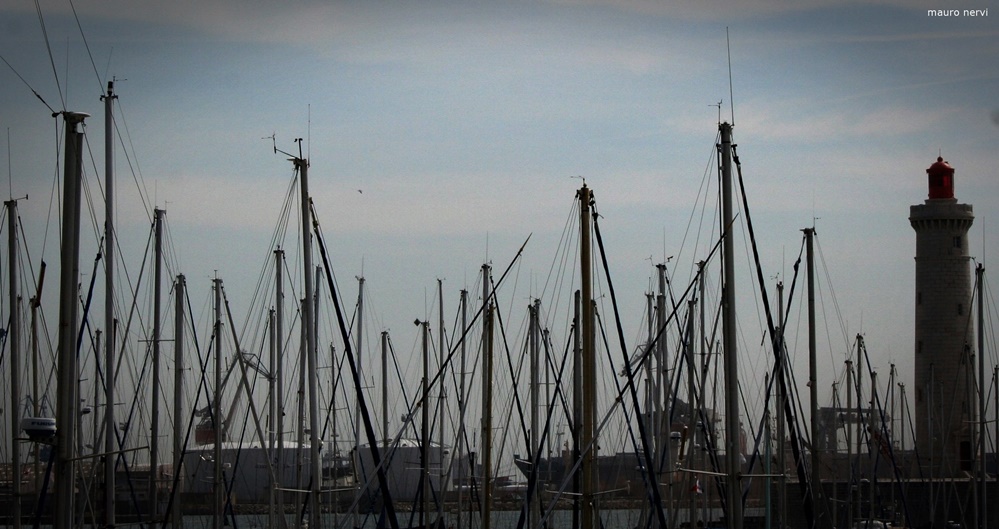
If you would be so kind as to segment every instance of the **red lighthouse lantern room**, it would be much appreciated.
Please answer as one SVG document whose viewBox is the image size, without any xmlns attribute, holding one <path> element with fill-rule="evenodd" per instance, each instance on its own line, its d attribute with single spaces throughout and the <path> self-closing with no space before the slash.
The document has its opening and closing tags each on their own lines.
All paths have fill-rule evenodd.
<svg viewBox="0 0 999 529">
<path fill-rule="evenodd" d="M 929 199 L 949 199 L 954 198 L 954 187 L 953 182 L 954 168 L 950 166 L 948 162 L 944 161 L 942 157 L 938 157 L 936 162 L 931 165 L 926 171 L 928 175 L 928 185 Z"/>
</svg>

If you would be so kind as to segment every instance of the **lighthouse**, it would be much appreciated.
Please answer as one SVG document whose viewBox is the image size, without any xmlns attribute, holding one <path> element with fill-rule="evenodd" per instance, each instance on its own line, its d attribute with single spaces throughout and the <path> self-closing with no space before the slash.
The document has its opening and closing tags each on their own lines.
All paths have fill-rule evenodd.
<svg viewBox="0 0 999 529">
<path fill-rule="evenodd" d="M 909 221 L 916 234 L 915 275 L 915 322 L 914 363 L 916 445 L 924 471 L 934 478 L 956 477 L 971 469 L 972 443 L 970 421 L 974 420 L 974 399 L 968 387 L 974 373 L 971 356 L 975 330 L 972 318 L 972 269 L 968 246 L 968 232 L 974 221 L 972 205 L 958 203 L 954 193 L 954 168 L 940 156 L 927 170 L 928 198 L 921 204 L 911 206 Z"/>
</svg>

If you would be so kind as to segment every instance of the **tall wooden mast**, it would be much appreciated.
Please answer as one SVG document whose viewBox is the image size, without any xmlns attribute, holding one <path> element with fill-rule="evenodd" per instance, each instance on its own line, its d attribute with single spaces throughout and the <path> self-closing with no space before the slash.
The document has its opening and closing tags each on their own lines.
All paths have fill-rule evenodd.
<svg viewBox="0 0 999 529">
<path fill-rule="evenodd" d="M 585 451 L 582 455 L 580 468 L 581 478 L 581 529 L 594 529 L 597 525 L 597 510 L 594 500 L 594 494 L 596 485 L 595 472 L 596 450 L 595 435 L 596 381 L 594 309 L 592 291 L 591 238 L 590 240 L 591 222 L 590 206 L 592 198 L 589 188 L 584 184 L 578 193 L 580 212 L 580 238 L 581 302 L 581 330 L 582 334 L 581 369 L 583 389 L 582 396 L 582 416 L 580 420 L 580 436 L 579 443 Z"/>
<path fill-rule="evenodd" d="M 275 424 L 276 436 L 275 464 L 277 469 L 276 476 L 280 485 L 284 485 L 285 472 L 284 449 L 284 417 L 285 413 L 284 394 L 283 343 L 284 339 L 283 322 L 284 301 L 283 282 L 283 266 L 284 252 L 280 247 L 274 251 L 275 267 L 275 319 L 273 331 L 276 351 L 271 369 L 276 379 L 275 388 L 276 393 L 275 398 L 277 407 Z M 282 514 L 278 518 L 278 526 L 273 529 L 283 529 L 287 524 L 284 514 L 284 495 L 281 486 L 276 487 L 275 501 L 277 512 Z"/>
<path fill-rule="evenodd" d="M 223 520 L 224 492 L 225 487 L 222 474 L 222 455 L 221 444 L 227 435 L 221 409 L 222 393 L 222 374 L 221 327 L 221 279 L 215 277 L 213 281 L 214 299 L 214 363 L 215 367 L 213 403 L 211 409 L 212 414 L 214 474 L 213 478 L 214 488 L 214 496 L 213 529 L 222 529 Z"/>
<path fill-rule="evenodd" d="M 185 321 L 184 304 L 186 293 L 186 277 L 181 274 L 176 277 L 175 301 L 174 364 L 175 375 L 174 380 L 174 402 L 173 415 L 174 419 L 173 446 L 173 465 L 174 483 L 178 486 L 181 482 L 175 478 L 181 471 L 183 460 L 182 455 L 185 437 L 183 432 L 184 416 L 182 412 L 183 400 L 184 342 L 184 325 Z M 173 529 L 182 529 L 183 525 L 180 496 L 178 491 L 174 491 L 174 496 L 170 518 Z"/>
<path fill-rule="evenodd" d="M 437 488 L 438 492 L 437 511 L 437 520 L 442 522 L 444 513 L 444 504 L 443 500 L 445 487 L 444 442 L 444 416 L 446 395 L 444 381 L 444 367 L 447 356 L 445 341 L 443 292 L 442 280 L 438 279 L 438 376 L 439 384 L 437 408 L 438 425 L 438 474 Z"/>
<path fill-rule="evenodd" d="M 275 311 L 272 307 L 268 312 L 267 328 L 268 332 L 268 363 L 269 367 L 268 388 L 268 430 L 267 446 L 271 462 L 276 470 L 272 474 L 268 499 L 269 506 L 268 513 L 268 523 L 271 528 L 278 528 L 277 518 L 278 508 L 277 496 L 280 485 L 281 466 L 276 464 L 276 437 L 279 433 L 276 425 L 277 421 L 277 403 L 279 399 L 277 391 L 276 369 L 278 350 L 275 328 Z"/>
<path fill-rule="evenodd" d="M 978 477 L 976 480 L 979 490 L 981 501 L 978 508 L 980 514 L 977 527 L 982 528 L 988 527 L 987 489 L 986 454 L 986 419 L 985 382 L 984 317 L 984 265 L 980 263 L 976 266 L 975 273 L 977 298 L 977 319 L 976 326 L 977 330 L 978 380 L 978 400 L 977 404 L 978 434 L 977 458 L 976 472 Z"/>
<path fill-rule="evenodd" d="M 115 262 L 114 197 L 114 101 L 117 97 L 114 93 L 113 81 L 108 81 L 107 92 L 103 99 L 105 108 L 105 211 L 104 244 L 105 288 L 105 377 L 105 383 L 104 480 L 105 498 L 104 502 L 105 526 L 112 529 L 115 525 L 115 464 L 117 456 L 111 454 L 116 450 L 115 421 L 115 396 L 114 387 L 116 378 L 115 359 L 116 333 L 114 315 L 114 280 Z"/>
<path fill-rule="evenodd" d="M 813 240 L 815 232 L 813 228 L 803 229 L 806 239 L 806 250 L 808 321 L 809 336 L 808 340 L 809 362 L 809 399 L 810 405 L 811 471 L 809 488 L 813 504 L 817 506 L 821 496 L 819 436 L 818 425 L 818 402 L 816 346 L 814 266 Z"/>
<path fill-rule="evenodd" d="M 739 392 L 736 324 L 735 283 L 734 258 L 734 241 L 731 227 L 734 216 L 733 212 L 732 157 L 732 125 L 728 123 L 720 123 L 721 142 L 720 147 L 722 175 L 722 229 L 724 234 L 723 253 L 723 285 L 722 292 L 724 372 L 725 391 L 726 469 L 727 474 L 726 491 L 727 525 L 729 529 L 742 529 L 743 521 L 743 510 L 741 488 L 741 480 Z"/>
<path fill-rule="evenodd" d="M 152 347 L 151 422 L 150 448 L 149 489 L 150 513 L 154 521 L 158 518 L 158 477 L 159 455 L 159 406 L 160 393 L 159 389 L 160 375 L 161 304 L 162 250 L 162 227 L 165 210 L 157 208 L 154 211 L 155 237 L 154 280 L 153 284 L 154 296 L 154 305 Z"/>
<path fill-rule="evenodd" d="M 316 329 L 314 324 L 313 303 L 313 284 L 312 243 L 311 228 L 312 222 L 308 181 L 308 161 L 300 156 L 292 159 L 299 173 L 301 197 L 302 245 L 304 271 L 303 275 L 305 300 L 303 304 L 303 318 L 302 322 L 306 344 L 306 356 L 308 375 L 308 402 L 309 412 L 311 485 L 309 491 L 309 528 L 316 528 L 320 527 L 319 508 L 319 496 L 321 480 L 318 397 L 318 369 L 316 342 Z"/>
<path fill-rule="evenodd" d="M 456 522 L 457 527 L 462 527 L 462 520 L 464 501 L 464 491 L 468 483 L 468 478 L 474 474 L 467 468 L 467 445 L 465 435 L 465 413 L 467 405 L 467 400 L 465 392 L 466 386 L 466 341 L 463 336 L 461 340 L 460 351 L 460 369 L 458 395 L 459 403 L 459 415 L 456 451 L 459 463 L 458 468 L 459 480 Z M 461 327 L 463 333 L 467 331 L 468 326 L 467 319 L 467 301 L 468 291 L 463 288 L 460 292 L 460 300 L 462 320 Z"/>
<path fill-rule="evenodd" d="M 65 128 L 63 206 L 60 278 L 60 294 L 58 354 L 57 428 L 54 465 L 56 486 L 54 529 L 69 529 L 73 528 L 74 498 L 76 482 L 74 456 L 73 452 L 76 445 L 76 422 L 78 410 L 78 365 L 76 352 L 79 315 L 78 291 L 79 263 L 79 226 L 82 180 L 83 122 L 89 115 L 84 113 L 62 112 Z"/>
<path fill-rule="evenodd" d="M 428 321 L 416 321 L 420 329 L 421 341 L 422 374 L 421 385 L 421 399 L 420 452 L 420 468 L 421 482 L 419 495 L 421 502 L 419 517 L 419 523 L 421 527 L 428 527 L 430 499 L 430 456 L 429 445 L 430 441 L 429 358 L 428 340 L 429 328 Z"/>
<path fill-rule="evenodd" d="M 482 415 L 481 438 L 481 474 L 483 497 L 482 529 L 491 529 L 492 495 L 492 390 L 493 378 L 493 317 L 494 305 L 491 301 L 489 284 L 491 268 L 490 264 L 483 264 L 482 268 L 483 294 L 482 299 L 484 311 L 482 342 L 483 352 Z"/>
<path fill-rule="evenodd" d="M 540 409 L 542 402 L 540 396 L 540 373 L 541 369 L 540 354 L 540 337 L 539 322 L 540 300 L 536 299 L 528 307 L 530 324 L 529 325 L 530 374 L 531 378 L 530 385 L 531 404 L 530 417 L 531 424 L 530 437 L 530 457 L 533 466 L 541 462 L 541 452 Z M 531 473 L 531 482 L 528 487 L 532 494 L 528 501 L 530 506 L 529 513 L 529 527 L 539 527 L 541 512 L 541 494 L 538 486 L 539 478 L 538 469 L 534 466 Z"/>
<path fill-rule="evenodd" d="M 4 203 L 7 205 L 9 234 L 8 261 L 10 313 L 10 321 L 9 330 L 11 401 L 10 407 L 12 475 L 12 507 L 13 529 L 21 529 L 21 459 L 20 442 L 16 438 L 16 434 L 20 429 L 20 402 L 21 396 L 20 379 L 20 319 L 17 272 L 16 262 L 18 249 L 18 242 L 16 225 L 17 215 L 17 201 L 12 199 Z"/>
</svg>

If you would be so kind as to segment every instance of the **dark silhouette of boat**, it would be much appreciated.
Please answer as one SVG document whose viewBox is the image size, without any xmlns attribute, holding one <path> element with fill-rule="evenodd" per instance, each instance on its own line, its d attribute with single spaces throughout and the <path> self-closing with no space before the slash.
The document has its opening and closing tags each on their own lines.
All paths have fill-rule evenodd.
<svg viewBox="0 0 999 529">
<path fill-rule="evenodd" d="M 644 487 L 643 469 L 644 465 L 642 457 L 634 452 L 619 452 L 611 455 L 598 456 L 596 461 L 598 490 L 604 493 L 611 492 L 627 495 L 640 494 Z M 572 483 L 564 484 L 566 479 L 571 479 L 570 473 L 573 467 L 571 450 L 563 449 L 561 455 L 540 459 L 538 466 L 538 474 L 539 486 L 544 490 L 559 490 L 565 484 L 565 491 L 572 491 Z M 533 465 L 531 460 L 514 455 L 514 463 L 526 479 L 530 479 Z"/>
</svg>

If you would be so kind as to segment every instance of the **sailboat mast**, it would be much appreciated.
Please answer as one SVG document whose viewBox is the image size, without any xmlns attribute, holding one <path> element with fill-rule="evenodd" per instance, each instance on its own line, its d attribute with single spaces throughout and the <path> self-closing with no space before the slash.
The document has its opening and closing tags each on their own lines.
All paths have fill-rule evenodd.
<svg viewBox="0 0 999 529">
<path fill-rule="evenodd" d="M 696 315 L 697 299 L 691 299 L 688 303 L 687 327 L 684 348 L 684 360 L 687 365 L 687 421 L 684 439 L 681 443 L 681 450 L 685 448 L 685 452 L 678 453 L 678 459 L 685 462 L 688 467 L 692 464 L 692 460 L 695 453 L 696 421 L 695 406 L 695 378 L 694 355 L 695 333 L 694 323 Z M 692 490 L 693 486 L 679 489 L 689 491 L 688 514 L 688 525 L 694 528 L 697 495 Z M 769 447 L 769 435 L 767 447 Z M 687 446 L 682 445 L 689 442 Z"/>
<path fill-rule="evenodd" d="M 906 425 L 905 420 L 907 407 L 906 400 L 905 382 L 898 382 L 899 398 L 899 407 L 901 411 L 899 415 L 899 437 L 900 449 L 903 454 L 906 450 L 905 433 Z"/>
<path fill-rule="evenodd" d="M 581 438 L 581 418 L 583 414 L 582 396 L 583 392 L 582 377 L 582 360 L 581 297 L 580 291 L 576 289 L 574 293 L 573 308 L 572 346 L 573 350 L 572 397 L 572 438 L 573 442 L 572 455 L 572 463 L 575 468 L 580 468 L 582 447 Z M 580 511 L 582 484 L 581 472 L 577 471 L 572 476 L 573 506 L 572 529 L 580 529 Z"/>
<path fill-rule="evenodd" d="M 315 487 L 316 493 L 316 520 L 320 519 L 319 507 L 321 498 L 322 486 L 322 450 L 325 443 L 320 436 L 321 432 L 318 428 L 320 419 L 319 414 L 319 397 L 318 393 L 319 381 L 318 373 L 319 363 L 318 335 L 320 311 L 319 303 L 322 274 L 322 267 L 317 265 L 314 269 L 314 289 L 312 320 L 315 354 L 312 373 L 310 373 L 310 378 L 314 378 L 315 382 L 310 390 L 310 400 L 316 400 L 316 405 L 314 409 L 315 418 L 310 421 L 316 429 L 310 437 L 316 456 L 313 460 L 313 468 L 311 481 Z M 331 342 L 330 346 L 331 370 L 335 363 L 335 348 Z M 331 444 L 335 447 L 336 424 L 333 420 L 332 427 L 332 436 L 335 441 Z M 331 407 L 335 404 L 331 400 Z"/>
<path fill-rule="evenodd" d="M 35 417 L 41 417 L 41 401 L 39 385 L 39 372 L 38 323 L 38 311 L 40 304 L 41 289 L 43 285 L 46 266 L 44 260 L 41 263 L 35 296 L 30 299 L 31 319 L 30 325 L 31 341 L 32 381 L 32 412 Z M 42 485 L 41 456 L 41 451 L 39 443 L 34 443 L 34 490 L 40 490 Z"/>
<path fill-rule="evenodd" d="M 222 455 L 221 444 L 225 436 L 225 426 L 221 415 L 222 379 L 221 326 L 221 280 L 217 277 L 213 279 L 214 299 L 214 352 L 215 356 L 214 389 L 212 413 L 214 472 L 213 480 L 215 509 L 213 513 L 213 529 L 222 529 L 223 518 L 224 492 L 225 487 L 222 475 Z"/>
<path fill-rule="evenodd" d="M 388 386 L 388 331 L 381 331 L 381 357 L 382 391 L 382 421 L 383 449 L 387 451 L 389 443 L 388 418 L 388 398 L 387 394 Z M 355 468 L 360 466 L 355 464 Z"/>
<path fill-rule="evenodd" d="M 389 334 L 384 329 L 381 333 L 381 365 L 382 387 L 381 395 L 382 413 L 382 454 L 387 454 L 390 441 L 388 409 L 388 376 Z M 359 503 L 359 498 L 362 493 L 361 489 L 362 467 L 360 456 L 360 434 L 355 432 L 355 450 L 353 450 L 353 459 L 355 490 L 355 504 Z M 369 438 L 372 456 L 378 453 L 374 440 Z M 388 512 L 384 498 L 381 507 L 383 513 Z M 357 520 L 358 512 L 356 508 L 353 513 L 355 517 L 354 526 L 358 526 Z"/>
<path fill-rule="evenodd" d="M 461 342 L 459 388 L 458 392 L 459 406 L 459 415 L 456 453 L 459 459 L 458 472 L 459 472 L 458 503 L 456 522 L 456 527 L 463 527 L 462 520 L 465 488 L 468 484 L 469 473 L 466 466 L 467 458 L 465 431 L 465 414 L 467 403 L 465 392 L 466 384 L 466 340 L 462 337 Z M 468 291 L 463 288 L 460 292 L 460 300 L 462 320 L 461 327 L 463 334 L 467 329 L 467 303 Z"/>
<path fill-rule="evenodd" d="M 648 414 L 654 410 L 652 390 L 654 372 L 653 361 L 653 356 L 651 353 L 651 347 L 656 335 L 656 327 L 654 297 L 653 292 L 646 292 L 646 312 L 647 334 L 645 358 L 643 362 L 646 380 L 644 408 Z M 652 416 L 654 420 L 654 414 Z"/>
<path fill-rule="evenodd" d="M 438 314 L 439 318 L 438 337 L 438 362 L 439 384 L 437 413 L 438 417 L 438 483 L 437 520 L 443 521 L 445 480 L 444 449 L 444 419 L 445 403 L 444 366 L 447 354 L 445 346 L 443 291 L 442 279 L 438 279 Z"/>
<path fill-rule="evenodd" d="M 647 333 L 644 348 L 644 358 L 639 370 L 644 371 L 645 381 L 643 409 L 648 416 L 654 420 L 654 412 L 652 391 L 653 375 L 653 355 L 649 353 L 656 335 L 656 328 L 653 296 L 653 292 L 645 292 L 646 302 L 646 321 Z M 645 439 L 641 440 L 645 446 L 652 446 L 652 456 L 655 457 L 655 450 L 653 440 L 655 436 L 649 437 L 649 428 L 643 429 Z M 650 513 L 649 509 L 642 509 L 640 513 L 639 526 L 646 526 Z M 644 465 L 647 474 L 651 477 L 656 464 L 652 463 Z M 654 485 L 654 477 L 647 482 Z M 654 432 L 654 423 L 651 428 Z M 650 419 L 649 423 L 654 422 Z"/>
<path fill-rule="evenodd" d="M 985 363 L 984 336 L 984 292 L 983 288 L 984 266 L 980 262 L 976 267 L 976 288 L 978 296 L 977 311 L 977 323 L 978 379 L 978 414 L 979 424 L 978 439 L 979 443 L 978 450 L 978 477 L 976 481 L 980 489 L 980 514 L 981 518 L 978 522 L 978 527 L 983 529 L 988 527 L 987 521 L 987 491 L 985 462 L 986 448 L 986 438 Z"/>
<path fill-rule="evenodd" d="M 277 408 L 275 428 L 277 445 L 275 457 L 276 462 L 278 485 L 282 483 L 285 477 L 284 448 L 284 417 L 285 413 L 284 400 L 283 339 L 284 341 L 283 326 L 284 297 L 283 288 L 283 266 L 284 252 L 279 248 L 274 251 L 275 265 L 275 322 L 273 331 L 276 349 L 276 355 L 271 367 L 276 379 L 276 392 L 275 397 Z M 283 529 L 286 525 L 283 491 L 280 486 L 276 487 L 276 498 L 277 510 L 280 514 L 279 519 L 279 525 L 273 529 Z"/>
<path fill-rule="evenodd" d="M 111 455 L 115 448 L 115 395 L 114 388 L 116 376 L 115 357 L 116 334 L 114 315 L 115 232 L 114 227 L 114 100 L 118 98 L 114 93 L 113 80 L 107 82 L 107 92 L 103 99 L 105 110 L 105 215 L 104 240 L 105 292 L 105 378 L 105 382 L 104 481 L 105 497 L 104 501 L 105 527 L 114 527 L 116 523 L 115 516 L 115 465 L 118 455 Z"/>
<path fill-rule="evenodd" d="M 590 238 L 591 222 L 590 208 L 592 199 L 589 188 L 584 184 L 578 193 L 580 212 L 580 250 L 582 329 L 582 379 L 584 387 L 582 395 L 582 414 L 580 444 L 587 449 L 582 458 L 580 469 L 582 477 L 582 494 L 581 529 L 594 529 L 596 521 L 597 511 L 594 501 L 595 483 L 595 466 L 597 446 L 594 441 L 595 433 L 596 384 L 595 339 L 594 311 L 592 289 L 591 240 Z"/>
<path fill-rule="evenodd" d="M 482 454 L 480 459 L 483 500 L 482 529 L 491 529 L 492 495 L 492 471 L 491 467 L 492 435 L 492 408 L 493 360 L 493 312 L 494 306 L 490 301 L 489 279 L 491 268 L 490 264 L 482 264 L 482 300 L 484 307 L 484 313 L 482 341 L 483 355 L 483 365 L 481 445 L 480 449 Z"/>
<path fill-rule="evenodd" d="M 853 382 L 853 359 L 846 359 L 846 412 L 845 417 L 850 418 L 855 417 L 853 407 L 853 395 L 854 391 Z M 853 463 L 852 425 L 848 421 L 844 426 L 847 450 L 848 482 L 852 488 L 854 482 L 853 477 L 854 461 Z M 847 497 L 846 503 L 847 507 L 847 512 L 846 527 L 853 527 L 854 511 L 854 496 L 851 492 Z M 859 360 L 859 348 L 858 350 L 858 362 Z"/>
<path fill-rule="evenodd" d="M 8 336 L 10 351 L 10 372 L 11 394 L 10 418 L 12 440 L 11 445 L 11 455 L 13 466 L 11 471 L 12 481 L 12 509 L 13 525 L 14 529 L 21 529 L 21 459 L 20 442 L 16 440 L 17 434 L 20 430 L 20 402 L 21 396 L 20 377 L 20 320 L 17 273 L 17 269 L 15 265 L 18 251 L 18 242 L 16 225 L 17 213 L 17 202 L 13 199 L 4 203 L 7 207 L 9 232 L 8 259 L 10 314 L 10 331 Z"/>
<path fill-rule="evenodd" d="M 321 478 L 319 431 L 318 390 L 318 368 L 313 307 L 312 248 L 310 198 L 308 184 L 308 161 L 298 156 L 293 160 L 299 172 L 301 197 L 304 280 L 303 324 L 306 341 L 306 355 L 308 375 L 308 404 L 309 408 L 311 485 L 309 492 L 309 528 L 318 529 L 320 525 L 319 512 L 319 497 Z"/>
<path fill-rule="evenodd" d="M 363 326 L 364 304 L 364 286 L 365 280 L 363 276 L 358 277 L 357 321 L 356 338 L 355 336 L 357 367 L 360 379 L 364 381 L 363 356 Z M 354 409 L 354 424 L 357 425 L 361 424 L 360 411 L 360 402 L 355 398 Z M 359 511 L 357 506 L 359 502 L 354 502 L 355 507 L 352 512 L 354 526 L 358 528 Z M 359 448 L 360 442 L 361 429 L 356 427 L 354 430 L 355 435 L 354 446 Z M 360 488 L 355 489 L 355 494 L 360 495 Z M 386 427 L 386 437 L 388 436 Z"/>
<path fill-rule="evenodd" d="M 778 461 L 779 487 L 778 492 L 779 514 L 779 522 L 778 529 L 785 529 L 787 525 L 787 492 L 785 432 L 786 427 L 784 410 L 787 397 L 783 384 L 777 383 L 778 396 L 777 431 Z M 783 338 L 785 325 L 784 318 L 784 285 L 782 281 L 778 281 L 777 285 L 778 317 L 779 325 L 777 334 L 780 338 L 777 348 L 777 352 L 780 369 L 777 374 L 778 380 L 782 380 L 787 369 Z"/>
<path fill-rule="evenodd" d="M 103 333 L 103 329 L 95 329 L 94 334 L 94 373 L 95 381 L 92 386 L 93 394 L 92 418 L 91 431 L 92 436 L 90 447 L 90 452 L 92 457 L 96 457 L 100 454 L 101 424 L 101 418 L 98 412 L 102 407 L 101 396 L 103 388 L 99 382 L 101 369 L 100 367 L 99 354 L 103 350 L 102 345 Z M 96 461 L 91 458 L 91 474 L 93 482 L 96 483 L 98 478 Z M 99 498 L 94 494 L 90 494 L 90 500 L 95 506 Z M 99 492 L 95 490 L 91 492 Z"/>
<path fill-rule="evenodd" d="M 154 292 L 152 354 L 152 367 L 151 426 L 149 472 L 149 498 L 150 504 L 149 511 L 153 520 L 157 520 L 158 511 L 159 415 L 159 394 L 160 368 L 161 308 L 162 295 L 161 288 L 162 266 L 162 226 L 165 210 L 154 208 L 155 235 L 154 277 L 153 288 Z"/>
<path fill-rule="evenodd" d="M 701 389 L 697 406 L 699 419 L 702 424 L 698 432 L 701 442 L 702 449 L 698 451 L 699 457 L 699 468 L 703 469 L 706 465 L 708 439 L 709 433 L 714 431 L 713 427 L 708 427 L 704 404 L 706 400 L 707 354 L 707 347 L 705 317 L 705 310 L 706 304 L 704 271 L 707 263 L 703 260 L 698 262 L 698 284 L 699 296 L 702 301 L 698 315 L 699 321 L 699 340 L 700 350 L 698 367 L 699 371 L 699 385 Z M 708 490 L 706 486 L 701 495 L 701 521 L 707 521 Z"/>
<path fill-rule="evenodd" d="M 867 481 L 871 484 L 868 488 L 868 513 L 867 518 L 872 520 L 875 513 L 875 497 L 876 487 L 872 485 L 876 482 L 875 468 L 874 465 L 879 453 L 869 449 L 868 456 L 869 477 Z M 867 417 L 867 423 L 872 430 L 870 431 L 876 431 L 881 428 L 880 424 L 875 426 L 876 422 L 875 407 L 874 403 L 877 395 L 877 371 L 871 371 L 871 397 Z"/>
<path fill-rule="evenodd" d="M 302 448 L 305 444 L 306 399 L 306 355 L 305 351 L 306 329 L 303 325 L 300 329 L 299 366 L 298 386 L 297 395 L 297 419 L 295 427 L 296 433 L 295 459 L 296 479 L 296 501 L 301 502 L 300 494 L 305 488 L 305 472 L 304 467 L 305 463 Z M 305 300 L 299 300 L 299 310 L 303 311 L 302 306 Z M 297 526 L 301 529 L 302 521 L 300 517 L 297 522 Z"/>
<path fill-rule="evenodd" d="M 269 430 L 267 444 L 271 459 L 276 459 L 276 438 L 278 431 L 276 426 L 277 420 L 278 395 L 276 391 L 276 384 L 277 344 L 275 330 L 276 311 L 272 308 L 268 312 L 267 328 L 268 332 L 268 361 L 270 372 L 268 379 L 268 398 Z M 281 467 L 275 464 L 275 472 L 273 472 L 268 496 L 269 508 L 268 515 L 269 527 L 277 529 L 278 525 L 276 520 L 277 514 L 277 498 L 280 477 Z"/>
<path fill-rule="evenodd" d="M 724 239 L 723 248 L 723 282 L 722 295 L 724 368 L 726 429 L 726 470 L 727 474 L 726 489 L 727 525 L 729 529 L 743 529 L 743 510 L 741 488 L 741 464 L 739 451 L 741 430 L 739 412 L 739 387 L 737 351 L 734 252 L 734 237 L 732 231 L 734 194 L 731 162 L 732 154 L 732 125 L 727 122 L 720 124 L 722 177 L 722 215 Z"/>
<path fill-rule="evenodd" d="M 381 331 L 381 363 L 382 385 L 382 429 L 383 439 L 382 444 L 383 450 L 383 454 L 388 454 L 388 450 L 390 439 L 389 429 L 388 402 L 388 362 L 389 340 L 388 331 Z M 360 485 L 361 467 L 359 456 L 359 450 L 354 450 L 355 484 L 356 482 L 355 496 L 359 497 L 361 493 Z M 353 514 L 355 518 L 353 526 L 358 527 L 358 511 L 355 507 Z M 360 447 L 360 434 L 355 432 L 355 447 Z M 375 452 L 374 446 L 372 446 L 372 453 Z M 354 429 L 359 431 L 359 427 Z M 360 503 L 355 500 L 355 504 Z"/>
<path fill-rule="evenodd" d="M 184 302 L 186 295 L 186 277 L 181 273 L 176 279 L 175 300 L 174 364 L 174 416 L 173 449 L 173 465 L 174 483 L 178 486 L 182 482 L 176 478 L 182 470 L 184 438 L 183 427 L 184 423 L 183 400 L 184 344 L 184 323 L 185 319 Z M 170 518 L 173 529 L 183 529 L 183 524 L 179 491 L 174 491 L 174 498 L 172 502 L 172 512 Z"/>
<path fill-rule="evenodd" d="M 814 228 L 803 229 L 806 239 L 807 296 L 808 309 L 807 313 L 809 334 L 808 342 L 809 360 L 809 387 L 810 409 L 811 465 L 810 488 L 813 504 L 817 505 L 821 494 L 820 471 L 820 452 L 818 440 L 819 434 L 817 371 L 816 346 L 814 264 Z"/>
<path fill-rule="evenodd" d="M 540 464 L 540 408 L 541 404 L 540 395 L 540 351 L 539 320 L 540 300 L 535 299 L 534 303 L 528 306 L 530 326 L 529 335 L 530 363 L 531 427 L 531 434 L 530 459 L 534 465 Z M 528 500 L 530 505 L 528 526 L 534 528 L 539 527 L 541 511 L 541 495 L 538 487 L 539 471 L 538 467 L 533 467 L 531 474 L 532 481 L 527 488 L 533 492 Z"/>
<path fill-rule="evenodd" d="M 889 424 L 888 429 L 889 439 L 894 445 L 896 432 L 899 430 L 895 428 L 896 407 L 896 394 L 895 389 L 897 385 L 897 373 L 895 363 L 890 363 L 890 371 L 888 389 L 890 401 Z M 891 504 L 894 505 L 896 500 L 896 489 L 892 487 L 890 499 Z"/>
<path fill-rule="evenodd" d="M 64 184 L 60 278 L 60 293 L 58 357 L 57 428 L 54 466 L 55 470 L 56 487 L 54 529 L 69 529 L 73 528 L 74 498 L 76 483 L 74 456 L 73 452 L 76 445 L 76 418 L 78 399 L 78 367 L 76 349 L 78 321 L 77 283 L 79 275 L 79 226 L 81 195 L 83 137 L 82 127 L 84 120 L 90 115 L 83 113 L 63 112 L 65 127 Z"/>
<path fill-rule="evenodd" d="M 669 431 L 668 418 L 671 414 L 668 402 L 668 395 L 672 384 L 667 379 L 668 366 L 665 331 L 667 317 L 666 298 L 666 263 L 656 264 L 658 285 L 658 293 L 656 297 L 657 311 L 657 334 L 659 338 L 656 342 L 655 355 L 656 363 L 654 400 L 655 404 L 654 429 L 654 468 L 653 473 L 655 486 L 661 489 L 664 476 L 671 482 L 672 478 L 669 443 Z M 673 488 L 667 484 L 667 509 L 673 510 Z M 671 517 L 667 527 L 671 528 L 676 517 Z M 665 476 L 661 474 L 665 469 L 667 473 Z M 664 491 L 660 490 L 660 498 Z"/>
<path fill-rule="evenodd" d="M 422 364 L 423 374 L 421 384 L 421 428 L 420 439 L 421 461 L 421 506 L 419 519 L 420 527 L 427 527 L 431 495 L 430 488 L 430 452 L 429 448 L 430 438 L 429 370 L 429 342 L 428 338 L 429 328 L 427 321 L 417 321 L 420 327 L 421 339 Z"/>
</svg>

